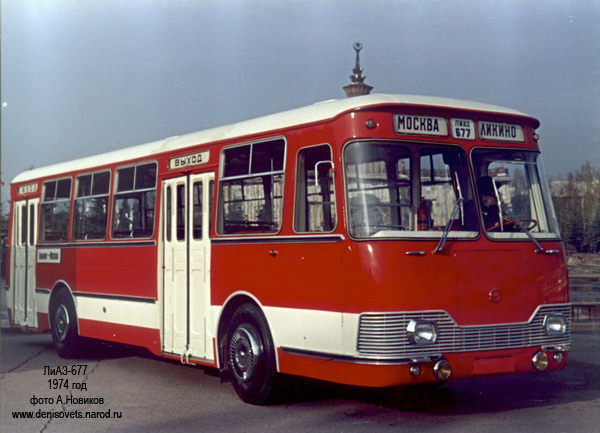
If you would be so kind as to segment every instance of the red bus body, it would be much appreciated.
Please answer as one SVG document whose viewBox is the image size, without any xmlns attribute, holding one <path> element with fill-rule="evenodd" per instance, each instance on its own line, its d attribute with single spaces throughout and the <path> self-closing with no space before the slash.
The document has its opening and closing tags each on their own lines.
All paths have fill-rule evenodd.
<svg viewBox="0 0 600 433">
<path fill-rule="evenodd" d="M 277 372 L 354 385 L 379 387 L 447 380 L 442 370 L 450 370 L 450 379 L 497 374 L 563 370 L 570 344 L 570 309 L 564 247 L 552 224 L 553 212 L 545 201 L 545 224 L 538 215 L 530 234 L 518 230 L 496 234 L 484 226 L 476 199 L 479 177 L 494 177 L 495 187 L 512 193 L 512 213 L 517 207 L 518 174 L 505 174 L 502 167 L 509 166 L 526 175 L 532 192 L 522 194 L 528 213 L 542 206 L 537 194 L 544 184 L 534 179 L 538 120 L 501 107 L 444 99 L 386 95 L 374 95 L 327 102 L 281 114 L 26 172 L 13 180 L 8 259 L 9 313 L 13 326 L 44 332 L 60 319 L 54 299 L 59 290 L 73 299 L 78 335 L 146 347 L 156 355 L 227 369 L 231 343 L 231 321 L 240 306 L 253 304 L 268 323 Z M 190 241 L 181 249 L 167 234 L 191 240 L 191 229 L 171 229 L 171 219 L 180 215 L 166 204 L 166 193 L 189 198 L 194 174 L 203 175 L 204 189 L 210 188 L 206 244 L 197 250 L 203 267 L 202 300 L 176 298 L 195 289 Z M 141 173 L 144 162 L 156 164 L 152 226 L 145 236 L 117 234 L 115 197 L 122 193 L 121 211 L 140 196 L 134 183 L 129 196 L 119 191 L 129 165 Z M 334 204 L 326 209 L 323 187 L 316 216 L 333 208 L 332 225 L 312 231 L 299 229 L 300 158 L 317 158 L 310 147 L 332 155 L 305 169 L 307 192 L 329 175 Z M 109 173 L 110 189 L 95 203 L 103 203 L 107 230 L 99 239 L 75 239 L 74 208 L 84 204 L 86 173 Z M 265 230 L 260 221 L 238 221 L 231 215 L 250 206 L 250 199 L 223 197 L 265 186 L 271 179 L 276 186 L 256 196 L 261 208 L 250 215 L 264 215 L 267 204 L 281 216 Z M 284 147 L 282 167 L 244 169 L 246 149 L 257 162 L 264 142 Z M 419 232 L 416 222 L 419 200 L 446 213 L 431 220 L 436 232 Z M 53 237 L 52 213 L 67 208 L 69 217 L 64 241 L 41 239 Z M 377 206 L 384 224 L 361 233 L 356 221 Z M 193 352 L 195 302 L 203 305 L 198 356 Z M 62 199 L 58 192 L 60 179 L 70 179 L 68 198 Z M 351 206 L 368 196 L 372 203 L 352 214 Z M 187 264 L 178 276 L 176 261 L 187 250 Z M 438 190 L 456 192 L 445 208 Z M 383 167 L 395 169 L 393 189 Z M 450 217 L 448 237 L 442 231 L 451 209 L 457 217 Z M 476 225 L 466 229 L 469 215 L 477 215 Z M 394 164 L 385 165 L 385 154 L 394 159 Z M 178 316 L 186 328 L 178 334 Z M 251 177 L 257 169 L 269 174 Z M 464 227 L 453 234 L 460 219 Z M 447 167 L 442 174 L 433 164 Z M 172 331 L 173 343 L 165 342 Z"/>
</svg>

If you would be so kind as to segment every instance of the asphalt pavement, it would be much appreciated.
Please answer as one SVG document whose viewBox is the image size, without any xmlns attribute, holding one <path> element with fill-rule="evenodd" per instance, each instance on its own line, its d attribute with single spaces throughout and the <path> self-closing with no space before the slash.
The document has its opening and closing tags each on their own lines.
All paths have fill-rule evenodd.
<svg viewBox="0 0 600 433">
<path fill-rule="evenodd" d="M 528 432 L 597 432 L 600 424 L 600 332 L 578 332 L 573 335 L 573 345 L 567 370 L 554 373 L 491 377 L 450 382 L 441 388 L 400 388 L 377 390 L 344 386 L 302 379 L 288 379 L 286 393 L 278 404 L 262 407 L 247 405 L 239 399 L 228 382 L 223 383 L 214 369 L 188 366 L 155 357 L 143 349 L 103 343 L 95 345 L 85 358 L 70 360 L 60 359 L 53 349 L 49 334 L 26 334 L 14 329 L 2 329 L 0 340 L 0 431 L 57 433 L 78 432 L 381 432 Z"/>
</svg>

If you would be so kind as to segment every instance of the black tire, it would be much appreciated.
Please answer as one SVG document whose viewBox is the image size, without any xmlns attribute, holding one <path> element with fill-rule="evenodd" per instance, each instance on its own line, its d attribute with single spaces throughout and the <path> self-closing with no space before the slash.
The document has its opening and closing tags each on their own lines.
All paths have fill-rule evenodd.
<svg viewBox="0 0 600 433">
<path fill-rule="evenodd" d="M 226 348 L 226 358 L 232 384 L 237 394 L 244 402 L 257 405 L 267 404 L 273 401 L 275 395 L 276 369 L 276 362 L 273 341 L 266 319 L 258 307 L 253 304 L 243 304 L 235 312 L 229 325 Z"/>
<path fill-rule="evenodd" d="M 62 289 L 53 301 L 50 307 L 50 322 L 53 345 L 61 358 L 72 358 L 77 356 L 81 351 L 83 339 L 79 335 L 77 318 L 73 302 L 69 293 Z"/>
</svg>

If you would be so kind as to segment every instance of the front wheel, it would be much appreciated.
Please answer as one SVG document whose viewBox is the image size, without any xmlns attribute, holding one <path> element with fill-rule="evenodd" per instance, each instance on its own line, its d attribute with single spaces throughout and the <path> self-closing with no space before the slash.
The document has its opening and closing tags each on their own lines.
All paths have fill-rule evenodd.
<svg viewBox="0 0 600 433">
<path fill-rule="evenodd" d="M 236 392 L 241 399 L 247 403 L 259 405 L 268 403 L 274 397 L 275 385 L 276 367 L 274 347 L 270 331 L 266 319 L 258 307 L 252 304 L 244 304 L 237 309 L 228 328 L 228 336 L 226 350 L 226 357 L 232 383 Z"/>
<path fill-rule="evenodd" d="M 78 330 L 77 319 L 74 305 L 70 296 L 66 291 L 62 290 L 53 301 L 50 307 L 50 322 L 53 345 L 61 358 L 74 358 L 79 352 L 82 345 L 82 339 L 78 334 Z"/>
</svg>

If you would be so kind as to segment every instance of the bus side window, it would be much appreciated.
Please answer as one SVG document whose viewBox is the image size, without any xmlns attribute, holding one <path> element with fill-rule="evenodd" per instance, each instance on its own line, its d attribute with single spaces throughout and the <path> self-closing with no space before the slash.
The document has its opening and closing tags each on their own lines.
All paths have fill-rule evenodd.
<svg viewBox="0 0 600 433">
<path fill-rule="evenodd" d="M 22 207 L 20 209 L 19 207 L 21 214 L 21 233 L 19 245 L 24 247 L 27 243 L 28 218 L 28 216 L 27 207 Z"/>
<path fill-rule="evenodd" d="M 212 221 L 213 209 L 214 189 L 214 180 L 209 181 L 209 229 L 208 235 L 209 237 L 212 232 Z"/>
<path fill-rule="evenodd" d="M 199 240 L 203 238 L 202 228 L 203 206 L 203 181 L 194 182 L 192 191 L 193 197 L 193 237 L 195 240 Z"/>
<path fill-rule="evenodd" d="M 166 211 L 165 234 L 165 238 L 167 242 L 171 242 L 172 238 L 172 193 L 171 186 L 167 186 L 166 195 L 166 204 L 167 208 Z"/>
<path fill-rule="evenodd" d="M 44 200 L 41 207 L 40 228 L 41 226 L 40 241 L 66 241 L 67 237 L 70 211 L 71 183 L 71 178 L 57 180 L 44 182 Z"/>
<path fill-rule="evenodd" d="M 219 234 L 277 233 L 281 227 L 282 217 L 285 141 L 281 138 L 262 142 L 257 142 L 226 148 L 221 153 L 222 173 L 219 183 L 220 192 L 219 196 L 218 229 Z"/>
<path fill-rule="evenodd" d="M 110 171 L 102 171 L 104 172 L 82 175 L 77 178 L 76 198 L 74 204 L 73 227 L 73 239 L 78 240 L 104 239 L 106 237 L 109 187 L 110 183 Z"/>
<path fill-rule="evenodd" d="M 185 185 L 177 185 L 176 190 L 176 238 L 178 241 L 182 241 L 186 240 L 186 200 L 187 198 Z"/>
<path fill-rule="evenodd" d="M 331 149 L 327 144 L 301 149 L 298 155 L 297 164 L 294 230 L 298 232 L 330 232 L 335 229 L 337 222 L 332 155 Z"/>
<path fill-rule="evenodd" d="M 120 168 L 116 172 L 116 191 L 114 197 L 112 232 L 112 238 L 147 238 L 153 236 L 156 195 L 156 176 L 157 166 L 155 162 Z"/>
</svg>

